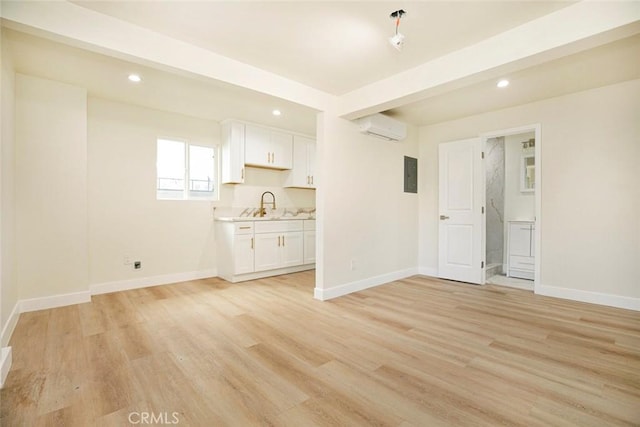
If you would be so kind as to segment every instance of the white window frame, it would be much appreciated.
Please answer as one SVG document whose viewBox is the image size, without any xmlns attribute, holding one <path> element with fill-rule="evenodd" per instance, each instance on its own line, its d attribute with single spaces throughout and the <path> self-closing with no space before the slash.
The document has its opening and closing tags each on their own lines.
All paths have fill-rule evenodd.
<svg viewBox="0 0 640 427">
<path fill-rule="evenodd" d="M 220 155 L 219 145 L 209 145 L 201 143 L 193 143 L 189 140 L 182 138 L 159 136 L 156 139 L 156 179 L 155 181 L 156 199 L 166 201 L 205 201 L 210 202 L 215 201 L 219 201 L 220 193 Z M 183 143 L 185 161 L 183 178 L 184 186 L 181 192 L 181 196 L 174 195 L 174 196 L 168 194 L 162 197 L 161 191 L 158 187 L 160 177 L 158 175 L 157 163 L 158 159 L 158 142 L 161 140 Z M 190 146 L 208 148 L 213 150 L 214 163 L 213 178 L 213 193 L 212 197 L 192 197 L 190 189 Z"/>
</svg>

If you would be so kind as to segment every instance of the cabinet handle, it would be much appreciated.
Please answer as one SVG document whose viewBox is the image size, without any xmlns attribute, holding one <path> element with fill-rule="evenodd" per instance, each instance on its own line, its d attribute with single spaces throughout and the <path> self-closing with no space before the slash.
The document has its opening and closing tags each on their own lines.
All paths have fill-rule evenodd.
<svg viewBox="0 0 640 427">
<path fill-rule="evenodd" d="M 241 179 L 244 180 L 244 168 L 242 168 L 241 171 Z"/>
<path fill-rule="evenodd" d="M 282 236 L 282 245 L 284 248 L 285 244 L 285 236 Z"/>
<path fill-rule="evenodd" d="M 281 236 L 278 236 L 278 247 L 282 246 L 281 245 Z"/>
<path fill-rule="evenodd" d="M 307 184 L 310 184 L 310 176 L 307 176 Z"/>
<path fill-rule="evenodd" d="M 254 239 L 252 236 L 251 241 L 251 249 L 254 249 Z"/>
<path fill-rule="evenodd" d="M 313 186 L 314 182 L 314 176 L 311 176 L 311 183 Z"/>
<path fill-rule="evenodd" d="M 249 229 L 252 227 L 248 226 L 240 226 L 239 229 Z"/>
<path fill-rule="evenodd" d="M 440 220 L 444 220 L 449 219 L 449 216 L 444 215 L 440 215 Z"/>
<path fill-rule="evenodd" d="M 275 163 L 275 153 L 276 152 L 272 153 L 272 163 Z"/>
</svg>

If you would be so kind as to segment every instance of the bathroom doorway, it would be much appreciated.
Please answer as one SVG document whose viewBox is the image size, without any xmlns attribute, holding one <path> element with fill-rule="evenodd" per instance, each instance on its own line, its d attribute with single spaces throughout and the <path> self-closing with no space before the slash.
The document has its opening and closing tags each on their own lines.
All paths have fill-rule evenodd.
<svg viewBox="0 0 640 427">
<path fill-rule="evenodd" d="M 485 170 L 485 279 L 484 283 L 533 290 L 536 277 L 536 243 L 539 235 L 536 231 L 537 210 L 536 205 L 536 171 L 539 170 L 536 164 L 536 134 L 539 134 L 539 127 L 528 127 L 484 136 Z"/>
</svg>

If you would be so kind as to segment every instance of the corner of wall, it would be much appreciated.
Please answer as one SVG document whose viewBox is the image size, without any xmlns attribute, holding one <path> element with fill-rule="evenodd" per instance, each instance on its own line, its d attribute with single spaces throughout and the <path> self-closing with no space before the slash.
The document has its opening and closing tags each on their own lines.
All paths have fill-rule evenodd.
<svg viewBox="0 0 640 427">
<path fill-rule="evenodd" d="M 12 351 L 11 347 L 4 347 L 0 349 L 0 389 L 4 387 L 4 384 L 12 363 Z"/>
</svg>

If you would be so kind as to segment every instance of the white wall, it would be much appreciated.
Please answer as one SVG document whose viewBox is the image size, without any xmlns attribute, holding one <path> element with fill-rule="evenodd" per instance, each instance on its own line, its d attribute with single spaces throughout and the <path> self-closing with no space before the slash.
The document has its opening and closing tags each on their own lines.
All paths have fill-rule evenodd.
<svg viewBox="0 0 640 427">
<path fill-rule="evenodd" d="M 48 80 L 17 74 L 16 85 L 15 130 L 16 134 L 15 183 L 16 276 L 21 299 L 26 299 L 79 292 L 87 289 L 88 281 L 87 190 L 86 136 L 87 95 L 84 89 Z"/>
<path fill-rule="evenodd" d="M 640 267 L 640 190 L 637 171 L 640 158 L 640 80 L 626 82 L 462 119 L 420 128 L 420 184 L 424 190 L 420 194 L 420 266 L 429 269 L 437 268 L 437 227 L 438 221 L 437 186 L 437 145 L 442 142 L 475 136 L 483 133 L 537 123 L 541 123 L 541 159 L 541 176 L 537 177 L 542 199 L 540 224 L 541 232 L 541 291 L 550 294 L 596 300 L 606 303 L 628 302 L 638 308 Z"/>
<path fill-rule="evenodd" d="M 317 198 L 319 223 L 317 232 L 320 252 L 317 272 L 316 295 L 320 299 L 380 283 L 375 277 L 389 278 L 396 274 L 405 276 L 417 268 L 418 194 L 403 193 L 404 156 L 418 157 L 417 129 L 410 127 L 408 139 L 398 143 L 390 142 L 361 134 L 354 123 L 324 113 L 319 115 L 318 126 L 319 147 L 316 167 L 319 185 Z"/>
<path fill-rule="evenodd" d="M 1 128 L 0 139 L 0 254 L 0 331 L 4 331 L 10 316 L 19 298 L 17 284 L 15 280 L 14 257 L 14 244 L 15 240 L 14 225 L 15 218 L 14 213 L 15 135 L 14 117 L 15 113 L 15 75 L 8 45 L 4 41 L 1 46 L 0 105 L 0 124 Z M 2 335 L 0 347 L 7 346 L 9 337 L 10 331 Z"/>
<path fill-rule="evenodd" d="M 90 97 L 88 120 L 88 173 L 90 285 L 161 275 L 199 271 L 210 272 L 216 267 L 212 203 L 207 201 L 169 201 L 156 199 L 156 146 L 158 137 L 175 137 L 200 145 L 212 146 L 218 143 L 219 127 L 213 122 Z M 142 261 L 142 269 L 135 270 L 132 264 L 124 265 L 125 255 L 132 261 Z"/>
</svg>

